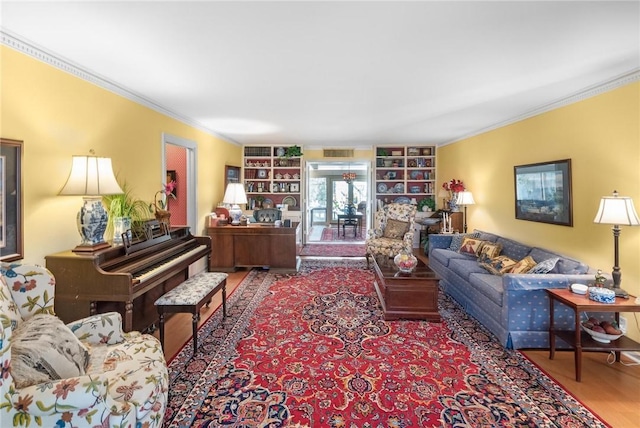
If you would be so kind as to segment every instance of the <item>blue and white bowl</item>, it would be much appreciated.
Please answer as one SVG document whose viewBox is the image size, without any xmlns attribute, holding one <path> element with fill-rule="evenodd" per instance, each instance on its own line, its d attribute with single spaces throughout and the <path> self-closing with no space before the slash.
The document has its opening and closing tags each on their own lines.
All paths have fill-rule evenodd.
<svg viewBox="0 0 640 428">
<path fill-rule="evenodd" d="M 601 303 L 611 304 L 615 303 L 615 292 L 607 288 L 599 287 L 589 287 L 588 291 L 589 299 Z"/>
</svg>

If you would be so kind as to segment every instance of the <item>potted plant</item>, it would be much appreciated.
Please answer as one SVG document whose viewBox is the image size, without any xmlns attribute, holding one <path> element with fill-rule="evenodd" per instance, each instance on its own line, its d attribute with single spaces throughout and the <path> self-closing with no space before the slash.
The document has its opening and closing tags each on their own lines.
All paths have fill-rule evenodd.
<svg viewBox="0 0 640 428">
<path fill-rule="evenodd" d="M 108 212 L 109 217 L 106 232 L 108 236 L 113 236 L 113 244 L 122 244 L 122 234 L 131 229 L 132 225 L 136 225 L 150 218 L 151 211 L 146 202 L 139 199 L 134 198 L 130 188 L 125 181 L 121 186 L 124 193 L 103 196 L 102 200 Z"/>
<path fill-rule="evenodd" d="M 303 155 L 302 150 L 301 152 L 301 147 L 297 145 L 295 145 L 287 148 L 285 153 L 285 157 L 288 158 L 295 157 L 299 157 Z"/>
<path fill-rule="evenodd" d="M 432 198 L 422 198 L 418 203 L 418 207 L 417 205 L 418 210 L 423 211 L 434 211 L 436 206 L 435 200 Z"/>
</svg>

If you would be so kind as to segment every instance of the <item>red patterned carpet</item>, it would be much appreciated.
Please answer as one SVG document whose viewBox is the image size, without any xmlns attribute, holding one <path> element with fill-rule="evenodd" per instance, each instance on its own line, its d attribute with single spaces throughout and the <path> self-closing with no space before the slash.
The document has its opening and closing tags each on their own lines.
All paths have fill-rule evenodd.
<svg viewBox="0 0 640 428">
<path fill-rule="evenodd" d="M 338 257 L 365 257 L 365 248 L 364 244 L 306 244 L 301 251 L 302 256 Z"/>
<path fill-rule="evenodd" d="M 374 288 L 372 271 L 365 269 L 365 261 L 351 261 L 357 268 L 347 268 L 345 262 L 304 261 L 301 273 L 294 275 L 280 275 L 253 270 L 229 299 L 228 317 L 223 323 L 219 311 L 201 328 L 202 346 L 193 359 L 188 345 L 170 363 L 170 396 L 165 425 L 173 427 L 280 427 L 284 426 L 353 428 L 358 427 L 492 427 L 496 426 L 523 427 L 601 427 L 606 425 L 516 351 L 505 350 L 496 340 L 446 296 L 441 295 L 439 306 L 444 322 L 384 321 Z"/>
<path fill-rule="evenodd" d="M 362 228 L 362 235 L 359 230 L 354 237 L 354 228 L 350 226 L 346 228 L 344 235 L 341 227 L 339 232 L 337 226 L 333 225 L 335 226 L 330 227 L 326 227 L 322 230 L 321 241 L 326 242 L 337 242 L 360 241 L 364 241 L 366 237 L 365 227 Z"/>
</svg>

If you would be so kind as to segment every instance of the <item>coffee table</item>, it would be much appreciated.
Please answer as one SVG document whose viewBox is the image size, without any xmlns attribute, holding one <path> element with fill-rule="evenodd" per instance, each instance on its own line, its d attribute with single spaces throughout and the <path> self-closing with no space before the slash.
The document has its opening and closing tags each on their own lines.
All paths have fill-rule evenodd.
<svg viewBox="0 0 640 428">
<path fill-rule="evenodd" d="M 431 269 L 420 260 L 412 273 L 403 273 L 394 265 L 393 260 L 383 256 L 376 256 L 373 263 L 375 274 L 374 284 L 384 312 L 384 320 L 405 319 L 421 319 L 440 323 L 441 319 L 438 309 L 438 301 L 439 279 Z"/>
</svg>

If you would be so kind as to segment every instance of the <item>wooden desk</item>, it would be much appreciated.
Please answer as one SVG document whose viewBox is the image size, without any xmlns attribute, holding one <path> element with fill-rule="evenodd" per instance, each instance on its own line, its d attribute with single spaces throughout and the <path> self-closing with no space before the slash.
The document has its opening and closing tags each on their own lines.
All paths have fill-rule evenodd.
<svg viewBox="0 0 640 428">
<path fill-rule="evenodd" d="M 587 295 L 579 295 L 567 289 L 547 289 L 550 305 L 550 326 L 549 331 L 550 353 L 549 359 L 553 360 L 555 352 L 555 342 L 556 336 L 568 343 L 574 351 L 576 381 L 581 382 L 581 360 L 583 351 L 606 352 L 615 352 L 616 361 L 620 361 L 620 351 L 635 351 L 640 350 L 640 344 L 625 336 L 609 343 L 601 343 L 596 341 L 587 333 L 582 330 L 580 316 L 581 312 L 615 312 L 615 319 L 619 324 L 619 312 L 640 312 L 640 304 L 635 304 L 635 296 L 630 296 L 626 299 L 616 297 L 613 304 L 600 303 L 589 299 Z M 554 330 L 554 305 L 555 301 L 561 302 L 574 310 L 575 314 L 575 331 Z"/>
<path fill-rule="evenodd" d="M 344 220 L 342 225 L 343 229 L 343 236 L 346 236 L 345 226 L 350 225 L 354 225 L 354 237 L 357 236 L 358 230 L 362 237 L 362 224 L 363 214 L 359 213 L 355 214 L 340 214 L 336 217 L 338 217 L 338 236 L 339 234 L 341 220 Z"/>
<path fill-rule="evenodd" d="M 298 270 L 300 262 L 299 255 L 302 246 L 301 223 L 294 223 L 292 227 L 276 227 L 270 224 L 251 224 L 247 226 L 219 226 L 207 228 L 207 233 L 212 239 L 212 249 L 210 265 L 210 271 L 234 271 L 239 267 L 259 267 L 268 268 L 275 271 L 294 272 Z"/>
</svg>

